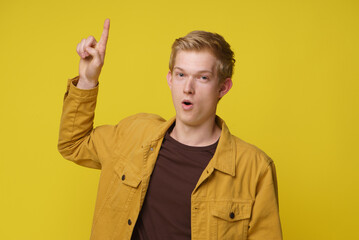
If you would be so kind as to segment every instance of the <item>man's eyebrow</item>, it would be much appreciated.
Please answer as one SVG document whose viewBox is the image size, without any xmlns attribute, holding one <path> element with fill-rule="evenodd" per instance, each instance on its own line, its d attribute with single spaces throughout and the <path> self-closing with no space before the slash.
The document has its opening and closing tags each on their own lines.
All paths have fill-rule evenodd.
<svg viewBox="0 0 359 240">
<path fill-rule="evenodd" d="M 213 72 L 208 70 L 203 70 L 198 72 L 199 73 L 208 73 L 213 74 Z"/>
<path fill-rule="evenodd" d="M 175 65 L 174 69 L 177 69 L 181 71 L 185 71 L 181 68 L 176 66 Z"/>
<path fill-rule="evenodd" d="M 202 70 L 197 72 L 198 73 L 208 73 L 213 74 L 213 72 L 209 70 Z M 174 69 L 177 69 L 181 71 L 185 71 L 185 70 L 179 67 L 175 66 Z"/>
</svg>

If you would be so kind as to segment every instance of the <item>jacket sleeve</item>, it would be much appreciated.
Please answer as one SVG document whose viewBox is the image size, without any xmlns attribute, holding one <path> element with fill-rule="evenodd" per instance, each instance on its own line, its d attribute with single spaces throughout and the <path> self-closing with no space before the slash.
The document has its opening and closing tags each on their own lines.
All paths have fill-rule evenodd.
<svg viewBox="0 0 359 240">
<path fill-rule="evenodd" d="M 108 146 L 111 142 L 111 137 L 114 133 L 114 126 L 106 125 L 95 128 L 93 128 L 94 113 L 95 110 L 98 90 L 98 86 L 92 89 L 84 90 L 77 88 L 73 85 L 78 83 L 79 76 L 68 80 L 67 91 L 64 97 L 63 108 L 60 125 L 58 145 L 58 149 L 63 157 L 80 165 L 92 168 L 101 169 L 102 161 L 103 157 L 101 157 L 109 146 Z M 105 136 L 107 137 L 105 141 Z"/>
<path fill-rule="evenodd" d="M 252 215 L 249 227 L 248 234 L 248 240 L 282 240 L 282 234 L 279 213 L 278 192 L 276 172 L 274 163 L 270 160 L 269 164 L 263 171 L 259 180 L 257 184 L 256 196 L 252 211 Z"/>
</svg>

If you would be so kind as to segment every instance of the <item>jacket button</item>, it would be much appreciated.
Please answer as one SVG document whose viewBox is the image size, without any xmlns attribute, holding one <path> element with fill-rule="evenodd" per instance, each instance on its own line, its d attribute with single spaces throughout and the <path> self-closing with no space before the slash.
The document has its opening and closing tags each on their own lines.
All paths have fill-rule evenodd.
<svg viewBox="0 0 359 240">
<path fill-rule="evenodd" d="M 150 151 L 153 151 L 153 148 L 151 146 Z"/>
<path fill-rule="evenodd" d="M 132 223 L 131 219 L 128 219 L 128 225 L 131 225 Z"/>
<path fill-rule="evenodd" d="M 121 179 L 124 180 L 125 180 L 125 175 L 122 175 Z"/>
<path fill-rule="evenodd" d="M 229 216 L 232 220 L 235 216 L 235 215 L 232 211 L 229 215 Z"/>
</svg>

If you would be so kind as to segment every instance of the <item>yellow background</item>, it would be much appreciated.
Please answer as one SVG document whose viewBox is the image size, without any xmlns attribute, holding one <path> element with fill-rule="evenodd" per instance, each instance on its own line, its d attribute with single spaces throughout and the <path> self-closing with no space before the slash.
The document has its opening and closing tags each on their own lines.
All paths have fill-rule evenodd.
<svg viewBox="0 0 359 240">
<path fill-rule="evenodd" d="M 359 1 L 352 0 L 242 1 L 229 0 L 133 1 L 128 0 L 116 1 L 0 1 L 0 67 L 1 79 L 0 110 L 0 239 L 89 239 L 99 171 L 80 167 L 63 159 L 57 151 L 58 126 L 67 79 L 77 75 L 79 59 L 75 51 L 77 43 L 91 34 L 99 39 L 105 17 L 112 19 L 105 65 L 102 72 L 95 124 L 114 124 L 124 117 L 139 112 L 157 113 L 167 118 L 175 115 L 165 77 L 167 72 L 170 47 L 174 39 L 196 29 L 218 32 L 232 45 L 237 60 L 232 91 L 220 102 L 218 114 L 225 119 L 233 134 L 258 146 L 274 159 L 278 173 L 281 220 L 285 239 L 297 240 L 338 239 L 355 239 L 358 229 L 359 161 L 358 157 L 359 87 Z"/>
</svg>

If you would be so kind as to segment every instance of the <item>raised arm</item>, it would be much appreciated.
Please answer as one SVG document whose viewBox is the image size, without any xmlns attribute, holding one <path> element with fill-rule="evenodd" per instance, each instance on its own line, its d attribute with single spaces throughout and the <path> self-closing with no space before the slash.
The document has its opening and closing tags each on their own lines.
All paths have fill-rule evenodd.
<svg viewBox="0 0 359 240">
<path fill-rule="evenodd" d="M 58 144 L 58 149 L 63 157 L 80 165 L 100 169 L 103 163 L 101 159 L 108 159 L 107 154 L 111 145 L 111 138 L 114 134 L 114 130 L 115 126 L 106 125 L 98 127 L 94 129 L 93 126 L 94 115 L 96 104 L 98 88 L 98 79 L 103 65 L 108 37 L 110 20 L 106 19 L 104 25 L 103 33 L 99 42 L 96 42 L 95 38 L 91 36 L 81 41 L 77 46 L 77 52 L 80 57 L 79 72 L 79 76 L 69 80 L 67 90 L 65 94 L 63 105 L 63 109 L 60 126 L 60 130 Z"/>
</svg>

